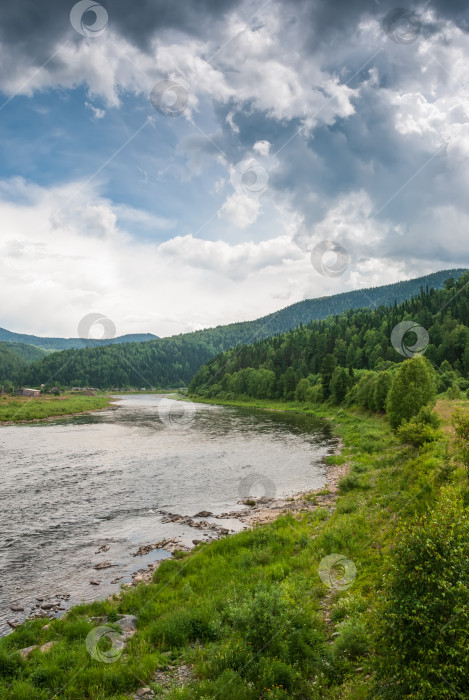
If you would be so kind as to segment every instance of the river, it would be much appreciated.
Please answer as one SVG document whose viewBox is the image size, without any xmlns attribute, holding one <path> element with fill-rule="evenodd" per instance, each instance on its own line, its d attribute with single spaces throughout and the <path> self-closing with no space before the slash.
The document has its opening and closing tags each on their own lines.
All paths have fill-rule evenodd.
<svg viewBox="0 0 469 700">
<path fill-rule="evenodd" d="M 117 396 L 115 406 L 104 411 L 51 422 L 0 427 L 0 458 L 3 465 L 0 492 L 0 530 L 2 545 L 0 556 L 0 635 L 10 630 L 6 620 L 21 621 L 33 610 L 48 603 L 66 608 L 83 600 L 103 598 L 130 580 L 133 572 L 170 553 L 158 548 L 143 556 L 132 556 L 140 546 L 160 542 L 163 538 L 178 537 L 188 545 L 193 538 L 206 539 L 214 534 L 179 524 L 162 522 L 165 512 L 193 516 L 203 509 L 218 514 L 238 509 L 241 498 L 271 496 L 283 497 L 303 490 L 319 488 L 326 483 L 322 460 L 338 446 L 326 422 L 304 415 L 176 402 L 161 395 Z M 235 531 L 243 527 L 239 521 L 204 518 Z M 111 567 L 96 571 L 96 564 L 110 561 Z M 14 605 L 24 607 L 24 611 L 11 612 Z"/>
</svg>

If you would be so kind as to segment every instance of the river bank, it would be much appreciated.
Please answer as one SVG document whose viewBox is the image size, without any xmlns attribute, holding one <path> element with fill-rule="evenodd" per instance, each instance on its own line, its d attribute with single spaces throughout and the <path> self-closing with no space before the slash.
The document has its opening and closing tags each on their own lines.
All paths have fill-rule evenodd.
<svg viewBox="0 0 469 700">
<path fill-rule="evenodd" d="M 4 544 L 0 558 L 2 593 L 0 597 L 0 636 L 29 617 L 54 616 L 84 600 L 88 602 L 115 593 L 123 583 L 130 583 L 174 550 L 189 551 L 200 542 L 209 542 L 248 526 L 245 522 L 229 516 L 230 511 L 257 510 L 239 503 L 244 498 L 263 496 L 266 483 L 269 497 L 284 498 L 307 488 L 320 488 L 326 482 L 322 457 L 332 454 L 338 441 L 332 437 L 327 425 L 310 418 L 274 416 L 265 413 L 197 404 L 187 423 L 178 423 L 184 404 L 160 395 L 144 396 L 116 396 L 117 407 L 32 427 L 18 425 L 1 427 L 0 454 L 7 456 L 0 495 L 0 537 Z"/>
<path fill-rule="evenodd" d="M 9 425 L 43 422 L 59 418 L 70 417 L 88 412 L 103 410 L 111 406 L 111 396 L 84 396 L 70 393 L 59 396 L 42 396 L 38 398 L 32 398 L 20 396 L 8 396 L 4 395 L 0 397 L 0 425 L 4 426 Z"/>
<path fill-rule="evenodd" d="M 372 698 L 375 680 L 375 608 L 379 601 L 398 523 L 404 524 L 434 501 L 442 480 L 441 466 L 447 445 L 443 440 L 433 444 L 421 458 L 414 448 L 399 444 L 382 418 L 333 409 L 321 412 L 344 442 L 342 452 L 325 459 L 330 468 L 345 471 L 338 479 L 337 494 L 309 494 L 304 501 L 285 501 L 285 512 L 272 521 L 206 544 L 198 544 L 191 553 L 175 551 L 173 557 L 159 565 L 148 584 L 141 583 L 101 601 L 76 607 L 60 620 L 28 622 L 0 642 L 0 651 L 7 666 L 0 688 L 5 697 L 16 699 L 33 697 L 44 700 L 54 694 L 64 698 L 124 699 L 138 692 L 138 697 L 162 697 L 181 700 L 212 698 L 227 700 L 254 700 L 260 698 Z M 108 644 L 117 650 L 113 664 L 86 649 L 96 630 L 104 627 L 124 642 L 120 648 L 108 635 Z M 124 624 L 128 615 L 134 616 L 135 634 L 124 639 Z M 31 645 L 39 645 L 24 661 L 17 652 Z M 39 647 L 54 642 L 44 653 Z"/>
</svg>

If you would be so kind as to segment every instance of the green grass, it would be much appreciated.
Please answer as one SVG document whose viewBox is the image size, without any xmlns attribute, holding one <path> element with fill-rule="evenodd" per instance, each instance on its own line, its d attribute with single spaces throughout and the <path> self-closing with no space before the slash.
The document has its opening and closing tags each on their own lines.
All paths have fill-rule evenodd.
<svg viewBox="0 0 469 700">
<path fill-rule="evenodd" d="M 19 422 L 45 419 L 105 408 L 109 405 L 111 399 L 107 396 L 79 396 L 71 394 L 60 396 L 42 396 L 38 398 L 0 396 L 0 422 Z"/>
<path fill-rule="evenodd" d="M 334 513 L 324 508 L 282 517 L 272 523 L 197 548 L 191 553 L 167 560 L 156 571 L 152 583 L 123 592 L 120 598 L 75 607 L 63 620 L 54 620 L 46 631 L 43 620 L 30 621 L 0 641 L 0 696 L 16 700 L 60 698 L 102 700 L 123 698 L 146 684 L 158 690 L 151 682 L 153 671 L 184 663 L 193 664 L 197 682 L 163 696 L 171 700 L 253 700 L 297 698 L 302 700 L 375 698 L 375 606 L 383 586 L 383 575 L 396 534 L 396 526 L 423 512 L 434 501 L 446 477 L 441 468 L 446 447 L 444 438 L 424 452 L 399 444 L 384 419 L 343 411 L 313 411 L 331 420 L 332 427 L 345 443 L 341 458 L 329 462 L 351 461 L 351 474 L 342 481 Z M 138 631 L 116 663 L 102 663 L 90 657 L 84 640 L 98 622 L 88 618 L 109 615 L 115 627 L 118 613 L 138 615 Z M 335 552 L 352 561 L 357 573 L 347 590 L 327 587 L 319 576 L 319 562 Z M 19 649 L 51 640 L 58 641 L 49 653 L 33 652 L 25 662 L 16 653 Z M 450 478 L 462 484 L 463 470 L 455 470 Z"/>
</svg>

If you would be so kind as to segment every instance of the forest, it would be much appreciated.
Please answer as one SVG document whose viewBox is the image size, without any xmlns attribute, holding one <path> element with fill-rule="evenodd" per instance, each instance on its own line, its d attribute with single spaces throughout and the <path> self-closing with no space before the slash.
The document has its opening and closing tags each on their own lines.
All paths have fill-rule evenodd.
<svg viewBox="0 0 469 700">
<path fill-rule="evenodd" d="M 227 399 L 246 397 L 320 402 L 327 400 L 339 405 L 346 400 L 376 411 L 384 410 L 386 397 L 393 375 L 402 361 L 412 356 L 417 337 L 412 329 L 405 333 L 398 352 L 391 339 L 393 329 L 403 321 L 411 321 L 417 331 L 420 327 L 427 341 L 422 349 L 428 364 L 436 370 L 437 391 L 451 390 L 456 393 L 469 388 L 469 272 L 457 279 L 448 279 L 443 290 L 423 289 L 409 301 L 371 310 L 354 310 L 303 326 L 283 334 L 230 350 L 214 358 L 200 369 L 192 381 L 188 391 L 194 395 Z"/>
<path fill-rule="evenodd" d="M 340 316 L 340 324 L 334 333 L 343 334 L 342 345 L 338 344 L 336 353 L 339 364 L 366 366 L 363 359 L 349 355 L 342 349 L 349 340 L 343 326 L 349 322 L 341 315 L 349 310 L 371 306 L 391 305 L 419 295 L 422 289 L 440 289 L 448 278 L 457 279 L 465 270 L 443 271 L 419 278 L 390 285 L 302 301 L 255 321 L 242 322 L 145 342 L 106 345 L 92 348 L 70 349 L 49 354 L 30 365 L 4 353 L 0 357 L 0 382 L 10 381 L 14 384 L 32 385 L 91 386 L 100 388 L 153 387 L 161 388 L 187 386 L 202 365 L 221 352 L 243 344 L 255 342 L 256 349 L 258 341 L 292 329 L 316 319 L 330 318 L 317 328 L 320 333 Z M 317 372 L 314 361 L 308 372 Z M 291 384 L 293 375 L 290 370 L 288 380 Z M 355 321 L 360 324 L 360 311 Z"/>
</svg>

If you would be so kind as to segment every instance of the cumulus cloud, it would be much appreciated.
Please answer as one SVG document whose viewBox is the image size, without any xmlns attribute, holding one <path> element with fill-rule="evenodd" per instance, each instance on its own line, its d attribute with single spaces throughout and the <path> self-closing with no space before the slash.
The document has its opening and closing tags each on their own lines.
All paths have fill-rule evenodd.
<svg viewBox="0 0 469 700">
<path fill-rule="evenodd" d="M 181 219 L 122 200 L 122 186 L 117 197 L 104 196 L 88 181 L 42 186 L 13 177 L 0 182 L 2 281 L 13 304 L 6 324 L 33 330 L 32 319 L 45 332 L 76 334 L 70 316 L 97 308 L 124 325 L 118 332 L 150 330 L 160 335 L 187 329 L 187 318 L 195 327 L 256 316 L 302 298 L 387 282 L 469 262 L 468 223 L 469 82 L 466 77 L 469 39 L 465 2 L 440 0 L 415 6 L 421 28 L 407 45 L 394 40 L 383 30 L 383 17 L 392 6 L 361 0 L 338 0 L 334 4 L 296 0 L 257 5 L 249 0 L 206 0 L 174 4 L 168 0 L 142 0 L 138 8 L 118 0 L 108 6 L 109 26 L 97 39 L 80 36 L 70 25 L 67 8 L 57 0 L 34 8 L 22 1 L 6 6 L 0 31 L 0 86 L 7 100 L 18 94 L 34 99 L 53 90 L 81 93 L 94 129 L 116 112 L 124 118 L 152 113 L 149 96 L 156 81 L 171 79 L 187 90 L 187 107 L 178 121 L 159 116 L 155 132 L 161 176 L 177 179 L 171 196 L 180 202 Z M 339 241 L 351 254 L 351 265 L 340 279 L 320 279 L 308 260 L 311 247 L 322 240 Z M 189 234 L 186 192 L 191 187 L 217 224 L 207 240 Z M 147 183 L 152 154 L 137 165 Z M 262 184 L 262 168 L 266 174 L 266 193 L 259 197 Z M 134 234 L 133 227 L 146 230 L 144 241 Z M 175 237 L 161 243 L 162 232 Z"/>
<path fill-rule="evenodd" d="M 300 269 L 304 280 L 309 273 L 309 263 L 288 234 L 257 244 L 248 242 L 232 245 L 222 241 L 207 241 L 190 236 L 178 236 L 164 243 L 136 242 L 129 232 L 118 225 L 120 207 L 80 183 L 49 189 L 40 188 L 20 179 L 0 183 L 1 192 L 0 213 L 4 226 L 0 246 L 0 294 L 10 300 L 2 318 L 3 325 L 15 330 L 74 336 L 80 318 L 96 309 L 113 319 L 120 333 L 148 330 L 161 336 L 192 329 L 193 325 L 204 327 L 261 315 L 280 307 L 274 298 L 289 282 L 293 270 Z M 302 297 L 301 283 L 297 285 L 293 301 Z M 77 191 L 72 204 L 68 203 Z"/>
<path fill-rule="evenodd" d="M 227 197 L 218 214 L 219 218 L 224 218 L 238 228 L 245 229 L 256 221 L 259 215 L 260 209 L 260 204 L 259 199 L 249 197 L 241 193 L 235 193 Z"/>
</svg>

